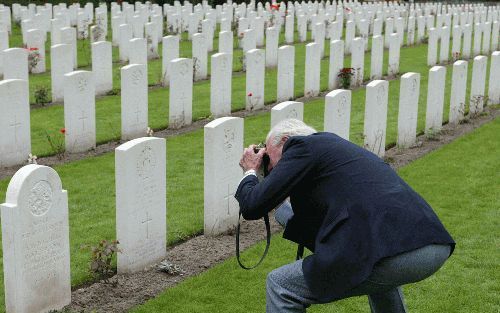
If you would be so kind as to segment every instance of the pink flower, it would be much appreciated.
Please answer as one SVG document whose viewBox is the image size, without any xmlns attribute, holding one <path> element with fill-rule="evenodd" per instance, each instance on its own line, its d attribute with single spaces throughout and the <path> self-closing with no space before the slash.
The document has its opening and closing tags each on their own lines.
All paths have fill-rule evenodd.
<svg viewBox="0 0 500 313">
<path fill-rule="evenodd" d="M 252 95 L 252 92 L 249 92 L 247 96 L 252 97 L 253 93 Z"/>
<path fill-rule="evenodd" d="M 63 129 L 60 129 L 60 133 L 63 134 L 67 133 L 66 132 L 65 128 L 61 128 Z"/>
</svg>

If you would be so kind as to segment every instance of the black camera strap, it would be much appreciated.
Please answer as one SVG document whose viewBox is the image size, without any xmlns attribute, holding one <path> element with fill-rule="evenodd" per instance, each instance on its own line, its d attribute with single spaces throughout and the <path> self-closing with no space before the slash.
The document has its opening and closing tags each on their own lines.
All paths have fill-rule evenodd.
<svg viewBox="0 0 500 313">
<path fill-rule="evenodd" d="M 240 225 L 241 213 L 240 211 L 239 215 L 236 236 L 236 255 L 238 263 L 239 264 L 241 268 L 248 270 L 253 269 L 260 265 L 266 256 L 268 252 L 270 244 L 271 238 L 271 232 L 269 218 L 268 214 L 264 215 L 265 228 L 266 226 L 267 241 L 264 253 L 256 265 L 249 267 L 245 266 L 241 261 L 240 256 Z"/>
</svg>

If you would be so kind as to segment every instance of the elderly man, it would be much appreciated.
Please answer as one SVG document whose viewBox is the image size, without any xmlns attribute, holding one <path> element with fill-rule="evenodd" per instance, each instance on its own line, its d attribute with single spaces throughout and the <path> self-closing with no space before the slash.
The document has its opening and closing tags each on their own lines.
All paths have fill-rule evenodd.
<svg viewBox="0 0 500 313">
<path fill-rule="evenodd" d="M 369 303 L 373 313 L 407 312 L 400 286 L 427 278 L 438 270 L 452 253 L 455 243 L 427 202 L 407 185 L 390 167 L 374 154 L 331 133 L 319 133 L 301 121 L 290 119 L 277 124 L 270 132 L 266 141 L 266 148 L 255 152 L 253 145 L 245 150 L 239 165 L 245 170 L 245 176 L 240 183 L 235 196 L 245 219 L 259 219 L 290 197 L 291 207 L 285 203 L 277 211 L 276 219 L 285 226 L 284 237 L 308 248 L 313 253 L 304 259 L 273 270 L 267 277 L 267 313 L 305 312 L 306 308 L 312 304 L 326 303 L 353 296 L 368 295 Z M 255 173 L 260 167 L 265 153 L 270 157 L 269 175 L 260 182 Z"/>
</svg>

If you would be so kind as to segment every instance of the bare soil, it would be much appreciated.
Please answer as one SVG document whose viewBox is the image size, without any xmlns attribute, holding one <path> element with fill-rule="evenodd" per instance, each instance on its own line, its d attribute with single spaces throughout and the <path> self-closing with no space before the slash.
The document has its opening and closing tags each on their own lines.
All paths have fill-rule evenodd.
<svg viewBox="0 0 500 313">
<path fill-rule="evenodd" d="M 233 232 L 217 237 L 207 237 L 201 235 L 169 248 L 167 254 L 167 260 L 181 268 L 185 273 L 181 275 L 170 275 L 159 271 L 154 267 L 143 272 L 129 275 L 116 275 L 110 279 L 110 283 L 99 282 L 85 287 L 75 289 L 72 293 L 72 304 L 66 309 L 79 312 L 124 312 L 153 298 L 166 289 L 174 286 L 183 280 L 207 270 L 212 267 L 235 255 L 235 237 Z M 459 125 L 444 125 L 442 132 L 431 137 L 420 135 L 416 145 L 410 149 L 402 150 L 394 147 L 386 151 L 386 160 L 395 169 L 399 168 L 452 141 L 497 118 L 500 112 L 499 108 L 486 108 L 484 113 Z M 262 221 L 242 221 L 242 227 L 241 248 L 245 249 L 261 240 L 265 239 L 265 229 Z M 280 231 L 281 227 L 271 217 L 272 232 L 274 234 Z M 191 126 L 191 129 L 199 128 L 208 121 L 200 121 Z M 162 134 L 173 135 L 171 130 L 167 130 Z M 243 111 L 241 115 L 248 114 Z"/>
</svg>

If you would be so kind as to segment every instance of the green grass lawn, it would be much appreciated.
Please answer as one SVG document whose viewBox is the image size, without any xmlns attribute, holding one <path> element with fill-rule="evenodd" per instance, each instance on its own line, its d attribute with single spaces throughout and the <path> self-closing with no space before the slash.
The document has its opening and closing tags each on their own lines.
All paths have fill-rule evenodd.
<svg viewBox="0 0 500 313">
<path fill-rule="evenodd" d="M 497 139 L 500 128 L 498 119 L 399 170 L 399 174 L 431 204 L 458 244 L 451 258 L 437 274 L 424 281 L 403 287 L 409 312 L 446 312 L 500 312 L 500 273 L 500 256 L 498 232 L 499 226 L 500 185 L 498 156 L 500 152 L 500 145 Z M 261 266 L 249 272 L 239 268 L 234 257 L 212 269 L 169 289 L 156 298 L 132 310 L 136 313 L 167 312 L 185 313 L 202 312 L 265 312 L 265 277 L 271 270 L 294 260 L 296 246 L 275 235 L 267 258 Z M 333 304 L 313 306 L 308 312 L 369 312 L 367 298 L 363 296 L 339 301 Z M 262 253 L 264 241 L 244 253 L 245 259 L 255 261 Z"/>
</svg>

